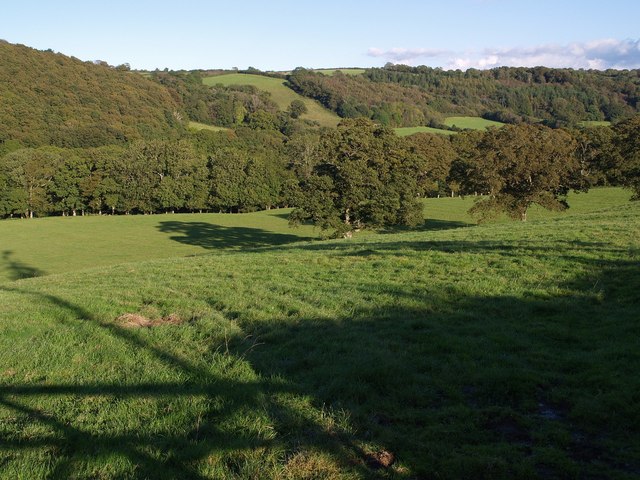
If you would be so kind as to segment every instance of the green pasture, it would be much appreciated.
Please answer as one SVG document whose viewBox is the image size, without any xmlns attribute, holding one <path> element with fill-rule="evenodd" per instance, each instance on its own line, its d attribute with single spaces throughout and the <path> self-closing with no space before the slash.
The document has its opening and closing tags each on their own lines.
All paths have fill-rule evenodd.
<svg viewBox="0 0 640 480">
<path fill-rule="evenodd" d="M 96 263 L 92 269 L 0 282 L 0 478 L 14 479 L 177 479 L 316 478 L 331 479 L 461 479 L 636 478 L 640 467 L 640 412 L 638 405 L 640 354 L 640 203 L 622 202 L 624 192 L 610 188 L 575 197 L 574 208 L 563 215 L 530 215 L 531 221 L 466 227 L 463 208 L 470 199 L 432 199 L 425 204 L 442 221 L 411 232 L 367 235 L 348 240 L 290 242 L 289 232 L 268 233 L 282 212 L 267 213 L 261 228 L 239 214 L 222 230 L 211 224 L 222 217 L 172 215 L 148 217 L 61 218 L 1 222 L 3 245 L 9 230 L 32 229 L 21 240 L 38 249 L 48 241 L 66 245 L 69 261 L 85 254 L 79 244 L 92 240 Z M 98 263 L 105 252 L 129 249 L 138 251 L 138 261 L 104 267 Z M 10 263 L 6 267 L 17 277 L 30 268 L 38 269 L 35 257 Z M 210 254 L 178 259 L 175 249 Z M 151 249 L 163 250 L 164 259 L 146 260 Z M 137 230 L 127 222 L 147 222 L 146 230 Z M 58 239 L 64 229 L 76 232 L 74 238 Z"/>
<path fill-rule="evenodd" d="M 5 280 L 47 275 L 124 263 L 133 263 L 148 260 L 223 252 L 229 250 L 244 250 L 318 239 L 322 232 L 307 224 L 293 229 L 288 224 L 289 208 L 242 214 L 176 214 L 68 217 L 54 217 L 0 221 L 0 236 L 2 243 L 0 250 L 0 282 Z M 450 197 L 424 199 L 425 221 L 423 228 L 429 230 L 474 225 L 475 221 L 466 213 L 477 197 Z M 565 213 L 556 213 L 533 207 L 529 213 L 529 218 L 534 220 L 594 211 L 626 204 L 630 197 L 630 192 L 617 188 L 592 189 L 588 194 L 571 194 L 569 198 L 570 210 Z M 365 231 L 359 236 L 371 234 Z M 511 220 L 499 219 L 504 223 Z"/>
<path fill-rule="evenodd" d="M 486 130 L 489 127 L 499 127 L 505 125 L 502 123 L 484 119 L 480 117 L 458 116 L 454 117 L 447 117 L 444 122 L 444 124 L 450 127 L 455 126 L 461 129 Z M 454 131 L 434 128 L 423 126 L 419 126 L 417 127 L 403 127 L 395 128 L 396 134 L 400 136 L 408 136 L 416 133 L 420 133 L 424 132 L 445 135 L 451 135 L 457 133 Z"/>
<path fill-rule="evenodd" d="M 504 125 L 504 123 L 494 121 L 485 119 L 480 117 L 460 116 L 454 116 L 452 117 L 447 117 L 444 122 L 449 127 L 455 126 L 461 129 L 485 130 L 489 127 L 499 127 Z"/>
<path fill-rule="evenodd" d="M 0 236 L 2 243 L 0 250 L 0 280 L 44 275 L 129 262 L 138 262 L 152 259 L 198 255 L 213 251 L 250 249 L 284 243 L 317 238 L 319 233 L 310 226 L 303 226 L 293 229 L 288 226 L 288 209 L 241 214 L 217 214 L 213 213 L 119 216 L 54 217 L 37 219 L 0 221 Z"/>
<path fill-rule="evenodd" d="M 313 100 L 302 96 L 298 94 L 284 85 L 285 80 L 278 78 L 267 77 L 262 75 L 244 74 L 236 73 L 238 74 L 228 74 L 203 78 L 203 82 L 207 85 L 212 85 L 221 84 L 226 86 L 233 85 L 251 85 L 261 90 L 264 90 L 270 93 L 272 98 L 281 110 L 286 110 L 294 99 L 300 100 L 304 102 L 309 112 L 301 116 L 301 118 L 317 121 L 322 126 L 336 126 L 340 120 L 338 116 L 323 107 L 317 102 Z"/>
</svg>

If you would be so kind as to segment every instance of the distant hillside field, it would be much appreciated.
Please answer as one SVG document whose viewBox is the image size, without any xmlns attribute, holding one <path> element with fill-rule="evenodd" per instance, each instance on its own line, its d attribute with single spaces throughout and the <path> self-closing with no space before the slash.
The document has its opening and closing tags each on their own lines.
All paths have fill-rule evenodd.
<svg viewBox="0 0 640 480">
<path fill-rule="evenodd" d="M 298 94 L 284 85 L 285 80 L 260 75 L 244 74 L 237 74 L 228 74 L 203 78 L 203 83 L 212 86 L 217 84 L 221 84 L 225 86 L 232 85 L 251 85 L 257 88 L 271 93 L 271 97 L 276 103 L 281 110 L 286 110 L 293 100 L 300 100 L 304 102 L 309 112 L 301 116 L 301 118 L 317 121 L 322 126 L 336 126 L 340 120 L 338 116 L 323 107 L 318 103 L 312 99 L 306 98 Z"/>
<path fill-rule="evenodd" d="M 447 117 L 444 122 L 444 124 L 450 127 L 455 126 L 460 129 L 485 130 L 489 127 L 500 127 L 504 125 L 503 123 L 484 119 L 480 117 L 462 116 L 456 116 L 454 117 Z M 457 133 L 454 131 L 434 128 L 423 126 L 417 127 L 400 127 L 394 129 L 399 136 L 408 136 L 413 134 L 422 132 L 446 135 L 451 135 Z"/>
<path fill-rule="evenodd" d="M 333 76 L 337 71 L 345 75 L 361 75 L 367 70 L 356 68 L 342 68 L 332 69 L 317 69 L 313 70 L 313 71 L 327 75 Z"/>
<path fill-rule="evenodd" d="M 580 126 L 590 127 L 607 126 L 611 126 L 613 122 L 605 121 L 584 121 L 579 123 Z"/>
<path fill-rule="evenodd" d="M 454 116 L 452 117 L 447 117 L 444 122 L 447 126 L 451 127 L 455 126 L 461 129 L 485 130 L 489 127 L 500 127 L 504 125 L 504 123 L 485 119 L 480 117 L 460 116 Z"/>
</svg>

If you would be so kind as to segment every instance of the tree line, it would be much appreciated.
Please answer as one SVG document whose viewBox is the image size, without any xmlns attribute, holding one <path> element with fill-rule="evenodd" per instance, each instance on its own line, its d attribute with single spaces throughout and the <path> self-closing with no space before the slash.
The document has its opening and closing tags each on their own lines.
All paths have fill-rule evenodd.
<svg viewBox="0 0 640 480">
<path fill-rule="evenodd" d="M 596 127 L 571 130 L 523 124 L 444 137 L 425 133 L 400 138 L 389 128 L 365 119 L 346 120 L 334 129 L 301 130 L 288 136 L 276 129 L 242 127 L 233 132 L 198 131 L 177 140 L 140 140 L 125 146 L 114 145 L 83 149 L 52 147 L 8 149 L 0 158 L 0 215 L 26 217 L 52 215 L 157 213 L 209 211 L 218 212 L 243 212 L 287 206 L 295 207 L 292 222 L 310 221 L 323 228 L 343 234 L 362 227 L 399 224 L 412 225 L 422 220 L 419 198 L 447 195 L 486 195 L 472 210 L 482 219 L 501 212 L 525 220 L 528 207 L 534 203 L 550 209 L 565 209 L 568 190 L 584 190 L 595 185 L 625 185 L 640 195 L 640 115 L 610 127 Z"/>
<path fill-rule="evenodd" d="M 206 211 L 239 212 L 270 208 L 284 205 L 282 185 L 289 175 L 282 154 L 283 147 L 282 136 L 277 132 L 246 129 L 235 133 L 202 131 L 179 140 L 139 140 L 124 146 L 114 145 L 83 149 L 66 149 L 58 147 L 19 148 L 0 157 L 0 215 L 27 217 L 50 215 L 157 213 Z"/>
</svg>

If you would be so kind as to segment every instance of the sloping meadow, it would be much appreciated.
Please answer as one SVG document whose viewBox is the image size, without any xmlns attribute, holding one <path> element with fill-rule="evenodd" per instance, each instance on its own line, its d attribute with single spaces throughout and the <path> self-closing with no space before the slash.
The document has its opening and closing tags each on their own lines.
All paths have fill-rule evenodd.
<svg viewBox="0 0 640 480">
<path fill-rule="evenodd" d="M 519 224 L 502 224 L 437 231 L 372 235 L 359 240 L 301 243 L 259 250 L 146 262 L 1 283 L 0 294 L 0 478 L 636 478 L 640 472 L 640 340 L 640 205 L 629 204 L 611 209 Z"/>
</svg>

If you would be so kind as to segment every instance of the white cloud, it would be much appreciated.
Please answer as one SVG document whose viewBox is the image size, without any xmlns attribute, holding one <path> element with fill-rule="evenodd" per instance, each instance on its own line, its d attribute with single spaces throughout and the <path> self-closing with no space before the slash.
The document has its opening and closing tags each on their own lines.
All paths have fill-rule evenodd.
<svg viewBox="0 0 640 480">
<path fill-rule="evenodd" d="M 370 48 L 366 54 L 373 57 L 382 57 L 389 61 L 398 62 L 410 62 L 410 63 L 419 58 L 434 58 L 452 54 L 453 52 L 447 50 L 424 48 L 414 48 L 410 49 L 404 48 L 392 48 L 387 50 L 383 50 L 378 48 Z"/>
<path fill-rule="evenodd" d="M 530 47 L 521 47 L 505 49 L 486 49 L 482 51 L 453 52 L 445 50 L 418 48 L 369 49 L 368 55 L 383 58 L 392 62 L 413 62 L 419 59 L 429 58 L 439 60 L 439 65 L 447 68 L 460 69 L 476 68 L 483 69 L 501 66 L 521 66 L 525 67 L 542 66 L 561 68 L 614 69 L 640 68 L 640 39 L 633 40 L 602 39 L 589 42 L 578 42 L 565 45 L 549 44 Z"/>
</svg>

